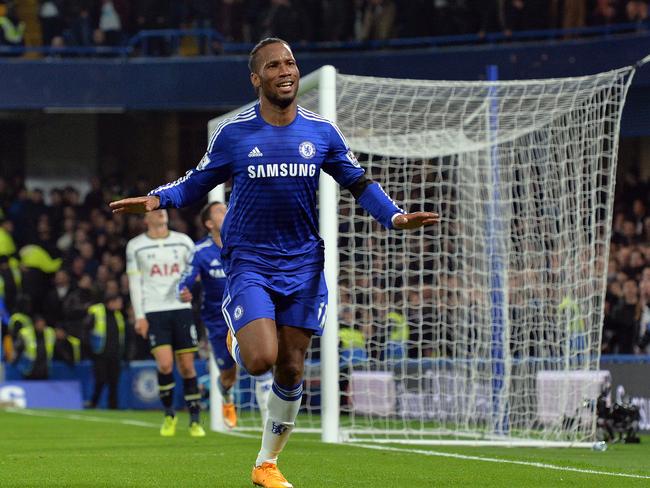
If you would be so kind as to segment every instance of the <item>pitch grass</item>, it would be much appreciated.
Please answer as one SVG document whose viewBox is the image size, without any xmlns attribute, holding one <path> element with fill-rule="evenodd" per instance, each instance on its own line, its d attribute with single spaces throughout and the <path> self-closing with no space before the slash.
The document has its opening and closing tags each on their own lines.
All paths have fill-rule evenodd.
<svg viewBox="0 0 650 488">
<path fill-rule="evenodd" d="M 175 438 L 161 438 L 157 432 L 161 417 L 160 412 L 52 411 L 0 411 L 0 487 L 250 487 L 250 470 L 259 446 L 257 434 L 239 434 L 247 437 L 210 433 L 202 439 L 190 438 L 187 432 L 187 415 L 180 414 L 178 431 Z M 317 435 L 295 434 L 281 458 L 281 469 L 296 488 L 431 487 L 467 486 L 494 487 L 538 487 L 650 486 L 650 436 L 645 436 L 640 445 L 613 445 L 605 453 L 582 449 L 556 449 L 425 447 L 390 446 L 400 451 L 373 450 L 349 445 L 330 445 L 319 442 Z M 489 462 L 475 458 L 522 461 L 557 466 L 559 470 L 537 466 Z M 642 476 L 646 479 L 595 474 L 588 470 Z M 471 458 L 430 456 L 426 453 L 458 454 Z"/>
</svg>

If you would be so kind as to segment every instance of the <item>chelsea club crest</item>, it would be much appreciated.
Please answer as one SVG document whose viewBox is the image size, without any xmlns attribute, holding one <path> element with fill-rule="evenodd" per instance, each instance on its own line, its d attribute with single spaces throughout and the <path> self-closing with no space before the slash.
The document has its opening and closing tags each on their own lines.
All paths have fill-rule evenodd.
<svg viewBox="0 0 650 488">
<path fill-rule="evenodd" d="M 306 142 L 302 142 L 299 146 L 299 152 L 302 157 L 306 159 L 310 159 L 314 157 L 316 152 L 316 151 L 315 147 L 313 143 L 308 141 L 304 141 Z"/>
</svg>

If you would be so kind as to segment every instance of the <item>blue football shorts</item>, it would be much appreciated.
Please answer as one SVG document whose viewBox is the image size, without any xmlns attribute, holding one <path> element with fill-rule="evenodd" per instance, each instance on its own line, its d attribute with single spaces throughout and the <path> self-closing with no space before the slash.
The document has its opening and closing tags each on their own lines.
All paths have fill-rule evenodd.
<svg viewBox="0 0 650 488">
<path fill-rule="evenodd" d="M 228 328 L 224 321 L 220 321 L 204 320 L 204 324 L 207 330 L 209 340 L 215 359 L 217 365 L 220 370 L 228 370 L 235 366 L 235 362 L 227 349 L 226 339 Z"/>
<path fill-rule="evenodd" d="M 271 275 L 252 271 L 245 271 L 228 277 L 222 307 L 223 313 L 229 328 L 234 334 L 251 321 L 262 318 L 270 318 L 280 326 L 289 326 L 307 329 L 320 336 L 323 331 L 327 309 L 328 295 L 324 274 L 321 270 L 301 273 Z"/>
</svg>

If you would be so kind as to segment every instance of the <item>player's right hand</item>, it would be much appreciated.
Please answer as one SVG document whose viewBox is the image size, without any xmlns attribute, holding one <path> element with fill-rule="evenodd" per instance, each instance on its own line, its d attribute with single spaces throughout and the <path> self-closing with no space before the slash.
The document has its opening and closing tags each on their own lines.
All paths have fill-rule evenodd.
<svg viewBox="0 0 650 488">
<path fill-rule="evenodd" d="M 153 211 L 159 208 L 160 204 L 160 198 L 157 196 L 143 196 L 139 197 L 134 197 L 123 199 L 108 203 L 113 213 L 117 214 L 124 213 L 134 213 L 138 214 Z"/>
<path fill-rule="evenodd" d="M 192 293 L 191 293 L 187 287 L 186 287 L 181 290 L 179 295 L 182 302 L 191 302 L 193 297 Z"/>
<path fill-rule="evenodd" d="M 136 319 L 136 321 L 134 327 L 135 332 L 139 335 L 145 339 L 147 338 L 148 330 L 149 326 L 148 322 L 146 318 L 139 318 L 141 319 Z"/>
</svg>

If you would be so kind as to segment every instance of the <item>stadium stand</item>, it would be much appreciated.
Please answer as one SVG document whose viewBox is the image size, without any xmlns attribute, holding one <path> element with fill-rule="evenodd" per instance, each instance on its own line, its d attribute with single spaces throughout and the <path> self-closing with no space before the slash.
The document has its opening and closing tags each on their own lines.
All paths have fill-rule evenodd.
<svg viewBox="0 0 650 488">
<path fill-rule="evenodd" d="M 236 51 L 248 51 L 250 42 L 273 33 L 305 49 L 343 49 L 382 45 L 397 47 L 401 45 L 400 40 L 417 38 L 421 42 L 437 45 L 441 37 L 453 37 L 447 42 L 466 44 L 488 41 L 505 42 L 530 38 L 567 38 L 646 30 L 648 25 L 648 4 L 640 0 L 579 0 L 570 2 L 535 0 L 490 0 L 442 1 L 414 0 L 206 0 L 155 2 L 120 0 L 65 2 L 58 0 L 36 1 L 1 0 L 0 5 L 0 48 L 25 46 L 23 50 L 2 50 L 3 54 L 90 55 L 138 55 L 153 56 L 215 54 Z M 14 30 L 23 25 L 24 33 L 17 42 Z M 318 22 L 324 18 L 332 22 Z"/>
</svg>

